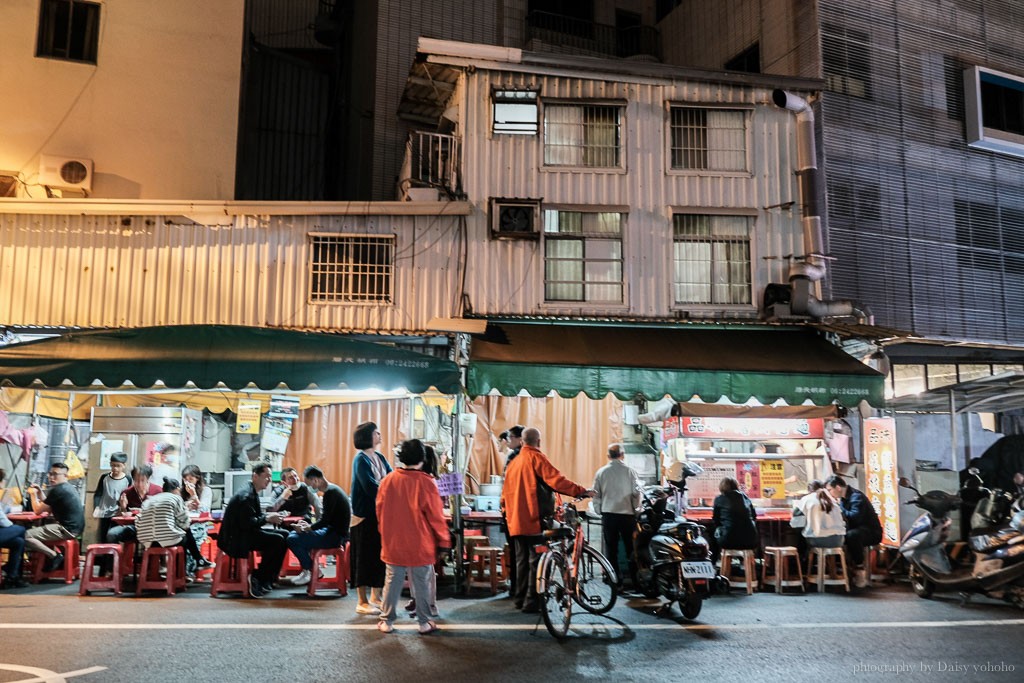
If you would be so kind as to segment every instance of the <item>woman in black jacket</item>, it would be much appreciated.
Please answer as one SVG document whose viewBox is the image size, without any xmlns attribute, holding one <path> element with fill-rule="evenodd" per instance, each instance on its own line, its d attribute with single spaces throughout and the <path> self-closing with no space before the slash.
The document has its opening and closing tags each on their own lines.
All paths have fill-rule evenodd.
<svg viewBox="0 0 1024 683">
<path fill-rule="evenodd" d="M 714 499 L 713 522 L 716 526 L 714 537 L 717 543 L 716 556 L 721 549 L 757 549 L 759 542 L 756 521 L 756 510 L 748 497 L 740 491 L 737 480 L 731 477 L 726 477 L 721 480 L 719 487 L 721 494 Z"/>
</svg>

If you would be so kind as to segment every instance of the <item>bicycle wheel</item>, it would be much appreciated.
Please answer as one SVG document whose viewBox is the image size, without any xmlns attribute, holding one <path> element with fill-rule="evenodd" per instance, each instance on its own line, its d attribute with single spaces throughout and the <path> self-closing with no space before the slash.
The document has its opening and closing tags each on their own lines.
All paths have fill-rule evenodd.
<svg viewBox="0 0 1024 683">
<path fill-rule="evenodd" d="M 546 627 L 550 634 L 558 640 L 562 640 L 566 637 L 571 620 L 572 605 L 573 601 L 566 585 L 567 566 L 565 558 L 558 554 L 554 554 L 546 565 L 543 577 L 544 581 L 544 592 L 539 596 L 542 616 Z"/>
<path fill-rule="evenodd" d="M 598 551 L 587 544 L 583 549 L 580 559 L 577 578 L 577 602 L 587 611 L 596 614 L 602 614 L 608 612 L 615 604 L 617 597 L 617 579 L 606 558 Z"/>
</svg>

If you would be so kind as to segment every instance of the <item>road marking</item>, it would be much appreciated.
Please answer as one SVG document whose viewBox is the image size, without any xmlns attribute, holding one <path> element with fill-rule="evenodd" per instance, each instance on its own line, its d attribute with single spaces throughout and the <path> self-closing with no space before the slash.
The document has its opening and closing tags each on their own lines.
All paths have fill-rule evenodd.
<svg viewBox="0 0 1024 683">
<path fill-rule="evenodd" d="M 898 629 L 919 628 L 926 629 L 945 628 L 1007 626 L 1024 626 L 1024 618 L 1000 620 L 968 620 L 905 622 L 804 623 L 782 624 L 761 623 L 753 624 L 688 624 L 666 623 L 644 624 L 624 624 L 611 620 L 599 622 L 576 622 L 571 625 L 575 629 L 625 630 L 640 631 L 673 630 L 706 631 L 757 631 L 787 629 L 803 630 L 838 629 Z M 117 624 L 9 623 L 0 624 L 0 630 L 66 630 L 89 631 L 120 630 L 149 631 L 179 630 L 316 631 L 377 631 L 375 622 L 364 624 L 243 624 L 237 623 L 171 624 L 121 623 Z M 539 628 L 534 624 L 505 624 L 449 623 L 441 622 L 441 630 L 462 631 L 524 631 Z M 417 624 L 395 624 L 396 630 L 416 630 Z"/>
<path fill-rule="evenodd" d="M 32 674 L 33 678 L 21 679 L 10 683 L 65 683 L 67 678 L 95 673 L 106 670 L 106 667 L 96 666 L 69 672 L 60 673 L 41 668 L 10 664 L 0 663 L 0 671 L 12 671 L 20 673 Z"/>
</svg>

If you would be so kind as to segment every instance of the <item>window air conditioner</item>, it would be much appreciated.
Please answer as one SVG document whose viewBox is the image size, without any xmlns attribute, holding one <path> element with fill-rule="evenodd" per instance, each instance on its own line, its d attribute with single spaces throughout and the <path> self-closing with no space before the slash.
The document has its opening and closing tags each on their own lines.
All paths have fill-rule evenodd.
<svg viewBox="0 0 1024 683">
<path fill-rule="evenodd" d="M 50 155 L 40 155 L 40 162 L 38 183 L 53 188 L 91 192 L 93 172 L 93 161 L 89 159 Z"/>
<path fill-rule="evenodd" d="M 537 239 L 540 231 L 540 199 L 521 199 L 491 198 L 490 202 L 491 224 L 491 236 L 495 239 Z"/>
</svg>

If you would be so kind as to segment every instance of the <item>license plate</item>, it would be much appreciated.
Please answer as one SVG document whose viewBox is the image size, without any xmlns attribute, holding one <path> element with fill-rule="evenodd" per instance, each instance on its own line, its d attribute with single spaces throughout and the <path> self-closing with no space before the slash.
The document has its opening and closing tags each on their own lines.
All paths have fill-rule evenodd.
<svg viewBox="0 0 1024 683">
<path fill-rule="evenodd" d="M 683 577 L 688 579 L 701 578 L 713 579 L 715 576 L 714 566 L 709 562 L 682 562 Z"/>
</svg>

